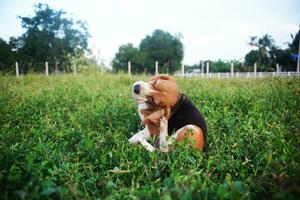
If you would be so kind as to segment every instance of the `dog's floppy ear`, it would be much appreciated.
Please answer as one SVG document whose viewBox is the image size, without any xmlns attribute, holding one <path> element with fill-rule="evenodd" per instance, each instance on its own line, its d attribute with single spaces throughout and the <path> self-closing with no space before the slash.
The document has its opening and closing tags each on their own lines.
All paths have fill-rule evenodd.
<svg viewBox="0 0 300 200">
<path fill-rule="evenodd" d="M 153 98 L 155 104 L 158 105 L 160 105 L 163 101 L 164 103 L 164 99 L 165 99 L 167 94 L 165 93 L 167 92 L 158 92 L 160 91 L 151 90 L 150 93 Z"/>
<path fill-rule="evenodd" d="M 158 125 L 160 121 L 160 120 L 163 116 L 164 115 L 164 111 L 163 110 L 160 110 L 156 111 L 144 118 L 144 119 L 141 123 L 141 125 L 153 124 Z"/>
<path fill-rule="evenodd" d="M 164 109 L 164 118 L 165 116 L 168 120 L 171 114 L 171 108 L 168 106 L 167 105 Z"/>
<path fill-rule="evenodd" d="M 150 114 L 153 112 L 145 109 L 141 109 L 140 112 L 141 114 L 145 116 L 145 117 L 150 115 Z"/>
</svg>

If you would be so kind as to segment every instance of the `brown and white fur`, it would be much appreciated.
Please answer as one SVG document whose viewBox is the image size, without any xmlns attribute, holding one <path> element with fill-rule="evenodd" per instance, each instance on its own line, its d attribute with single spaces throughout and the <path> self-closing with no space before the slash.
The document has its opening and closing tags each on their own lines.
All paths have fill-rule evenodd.
<svg viewBox="0 0 300 200">
<path fill-rule="evenodd" d="M 128 141 L 133 144 L 139 144 L 146 148 L 146 149 L 151 152 L 157 149 L 149 143 L 151 136 L 157 135 L 159 141 L 158 144 L 158 150 L 164 152 L 169 152 L 169 145 L 176 141 L 182 141 L 187 137 L 195 142 L 191 145 L 196 149 L 202 149 L 204 145 L 204 141 L 203 134 L 201 130 L 197 125 L 189 124 L 181 128 L 171 135 L 171 137 L 168 137 L 168 118 L 170 117 L 172 108 L 174 107 L 178 100 L 180 94 L 178 90 L 174 79 L 169 76 L 163 75 L 152 77 L 149 82 L 138 81 L 133 84 L 132 91 L 132 95 L 135 100 L 138 104 L 138 112 L 143 124 L 145 128 L 134 135 Z M 152 107 L 155 106 L 154 110 Z"/>
</svg>

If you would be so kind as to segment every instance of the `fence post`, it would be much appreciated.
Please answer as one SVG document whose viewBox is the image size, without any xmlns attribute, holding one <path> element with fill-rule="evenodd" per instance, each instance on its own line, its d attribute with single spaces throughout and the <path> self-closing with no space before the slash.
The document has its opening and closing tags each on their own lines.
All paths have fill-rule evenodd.
<svg viewBox="0 0 300 200">
<path fill-rule="evenodd" d="M 46 76 L 49 76 L 49 72 L 48 63 L 46 60 L 45 65 L 45 72 Z"/>
<path fill-rule="evenodd" d="M 75 62 L 74 65 L 74 75 L 77 76 L 77 67 Z"/>
<path fill-rule="evenodd" d="M 201 62 L 201 76 L 204 77 L 204 64 L 205 63 Z"/>
<path fill-rule="evenodd" d="M 233 63 L 231 63 L 231 77 L 233 77 L 233 70 L 234 72 L 233 66 L 234 68 Z"/>
<path fill-rule="evenodd" d="M 131 63 L 132 62 L 128 61 L 128 74 L 130 77 L 131 73 Z"/>
<path fill-rule="evenodd" d="M 159 74 L 158 73 L 158 61 L 155 61 L 155 75 Z"/>
<path fill-rule="evenodd" d="M 247 73 L 247 78 L 251 77 L 250 76 L 250 73 L 248 71 Z"/>
<path fill-rule="evenodd" d="M 257 75 L 257 63 L 254 63 L 254 77 L 258 76 Z"/>
<path fill-rule="evenodd" d="M 15 62 L 16 72 L 16 76 L 19 77 L 19 69 L 18 62 Z"/>
<path fill-rule="evenodd" d="M 276 66 L 276 70 L 277 74 L 279 74 L 280 70 L 279 64 L 277 62 Z"/>
<path fill-rule="evenodd" d="M 218 71 L 217 77 L 220 78 L 220 73 Z"/>
<path fill-rule="evenodd" d="M 184 64 L 182 62 L 182 75 L 184 78 L 184 72 L 185 74 L 184 69 Z"/>
<path fill-rule="evenodd" d="M 207 62 L 206 65 L 206 75 L 208 78 L 209 74 L 209 62 Z"/>
<path fill-rule="evenodd" d="M 292 76 L 291 75 L 290 70 L 288 73 L 288 77 Z"/>
<path fill-rule="evenodd" d="M 275 72 L 274 73 L 273 71 L 272 76 L 275 77 Z"/>
<path fill-rule="evenodd" d="M 100 66 L 100 74 L 103 74 L 103 66 Z"/>
</svg>

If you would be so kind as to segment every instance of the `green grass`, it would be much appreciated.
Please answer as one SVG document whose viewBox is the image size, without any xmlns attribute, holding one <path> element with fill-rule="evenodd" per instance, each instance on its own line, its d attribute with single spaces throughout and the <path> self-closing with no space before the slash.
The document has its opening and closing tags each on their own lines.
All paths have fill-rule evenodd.
<svg viewBox="0 0 300 200">
<path fill-rule="evenodd" d="M 233 79 L 227 80 L 191 78 L 177 79 L 180 90 L 188 95 L 205 116 L 208 126 L 209 158 L 202 152 L 196 152 L 182 144 L 169 154 L 155 152 L 151 154 L 142 148 L 130 145 L 127 140 L 132 133 L 136 133 L 141 128 L 136 106 L 131 97 L 131 85 L 135 80 L 150 78 L 134 76 L 130 78 L 125 75 L 109 75 L 89 74 L 75 77 L 71 75 L 46 77 L 42 75 L 30 75 L 20 78 L 1 76 L 0 84 L 0 199 L 38 199 L 42 198 L 79 199 L 231 199 L 260 199 L 264 198 L 283 199 L 296 199 L 300 194 L 300 109 L 300 79 L 277 78 L 259 79 Z M 112 169 L 127 170 L 122 173 L 113 173 Z"/>
</svg>

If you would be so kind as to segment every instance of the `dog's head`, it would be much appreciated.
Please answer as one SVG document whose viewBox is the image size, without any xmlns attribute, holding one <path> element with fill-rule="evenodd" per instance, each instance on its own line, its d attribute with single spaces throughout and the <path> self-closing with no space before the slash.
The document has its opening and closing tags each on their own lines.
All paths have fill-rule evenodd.
<svg viewBox="0 0 300 200">
<path fill-rule="evenodd" d="M 139 81 L 134 83 L 132 89 L 132 93 L 133 97 L 137 103 L 141 104 L 142 103 L 147 103 L 149 109 L 143 110 L 144 119 L 142 122 L 143 125 L 157 126 L 160 120 L 163 116 L 168 118 L 174 105 L 177 103 L 179 96 L 179 92 L 175 81 L 172 77 L 165 75 L 159 75 L 153 77 L 147 82 Z"/>
<path fill-rule="evenodd" d="M 161 106 L 165 107 L 173 108 L 177 102 L 179 97 L 179 93 L 176 82 L 175 81 L 171 76 L 165 75 L 158 75 L 153 77 L 152 77 L 149 82 L 149 83 L 153 89 L 153 90 L 150 94 L 153 99 L 155 104 Z"/>
<path fill-rule="evenodd" d="M 159 75 L 151 78 L 148 82 L 138 81 L 133 84 L 132 91 L 132 95 L 135 100 L 138 104 L 147 103 L 147 109 L 140 111 L 144 116 L 142 123 L 142 125 L 147 125 L 150 133 L 150 135 L 156 135 L 159 131 L 159 123 L 163 116 L 164 117 L 168 118 L 174 105 L 176 104 L 180 95 L 175 81 L 172 77 L 165 75 Z"/>
<path fill-rule="evenodd" d="M 168 107 L 172 108 L 177 102 L 179 96 L 179 92 L 175 80 L 171 77 L 167 75 L 159 75 L 152 77 L 149 81 L 149 82 L 138 81 L 134 83 L 132 89 L 132 93 L 133 97 L 137 103 L 144 103 L 146 102 L 154 104 L 155 106 Z"/>
</svg>

